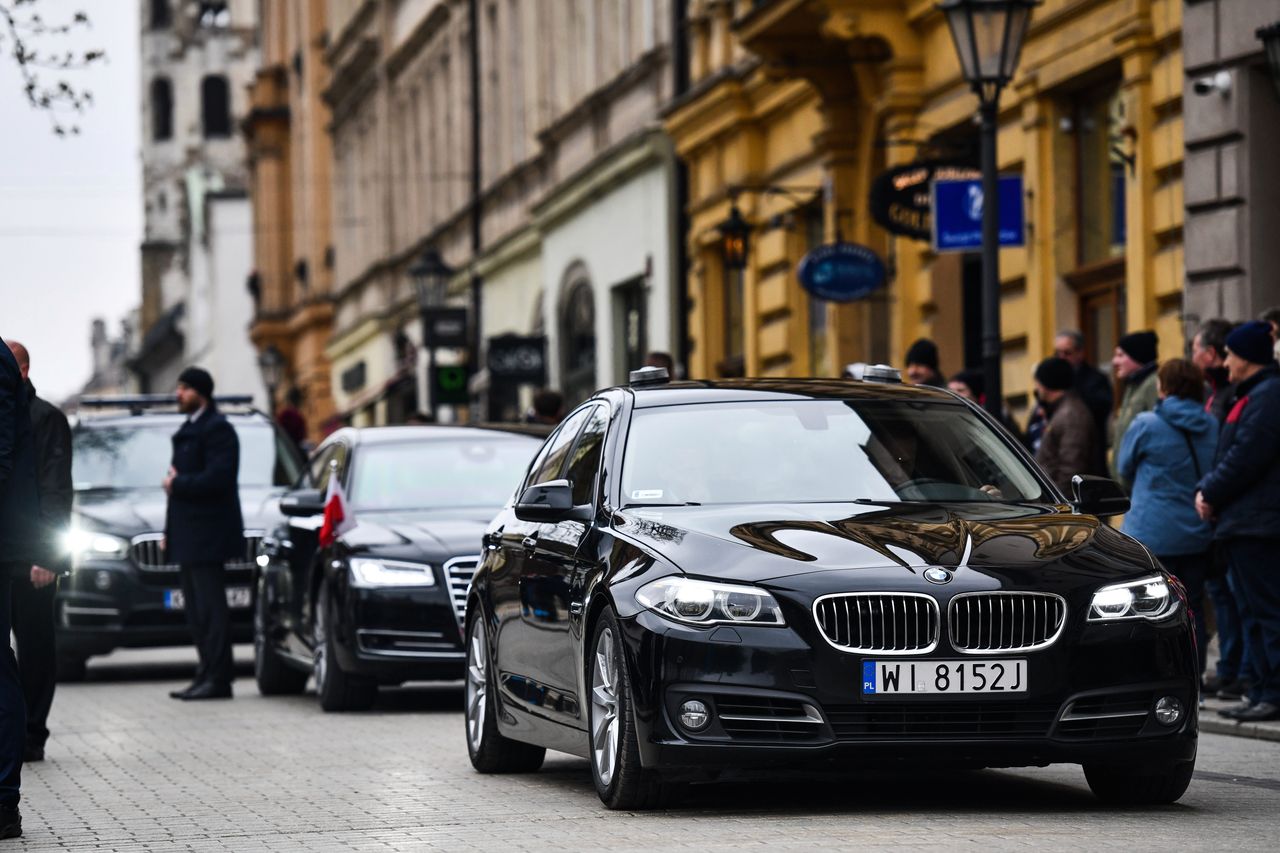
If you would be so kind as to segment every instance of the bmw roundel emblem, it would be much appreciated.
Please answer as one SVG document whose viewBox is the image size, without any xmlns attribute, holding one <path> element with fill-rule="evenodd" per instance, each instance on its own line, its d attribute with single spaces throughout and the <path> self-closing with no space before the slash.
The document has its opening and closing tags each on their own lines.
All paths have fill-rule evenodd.
<svg viewBox="0 0 1280 853">
<path fill-rule="evenodd" d="M 948 570 L 938 567 L 933 567 L 928 569 L 924 572 L 924 576 L 927 581 L 936 584 L 947 584 L 952 578 L 952 574 Z"/>
</svg>

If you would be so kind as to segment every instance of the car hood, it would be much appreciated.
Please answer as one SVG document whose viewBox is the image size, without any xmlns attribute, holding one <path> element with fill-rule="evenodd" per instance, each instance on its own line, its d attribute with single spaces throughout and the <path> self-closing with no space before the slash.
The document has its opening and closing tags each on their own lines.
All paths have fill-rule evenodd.
<svg viewBox="0 0 1280 853">
<path fill-rule="evenodd" d="M 161 488 L 150 489 L 98 489 L 76 493 L 74 505 L 74 516 L 82 526 L 127 538 L 143 533 L 163 531 L 168 497 Z M 241 511 L 246 529 L 269 529 L 279 517 L 278 500 L 284 489 L 276 487 L 245 487 L 240 490 Z"/>
<path fill-rule="evenodd" d="M 352 553 L 375 551 L 398 555 L 415 553 L 431 559 L 446 558 L 459 555 L 475 555 L 481 552 L 483 535 L 487 525 L 500 508 L 464 509 L 445 510 L 370 512 L 354 511 L 355 526 L 343 535 L 343 543 Z"/>
<path fill-rule="evenodd" d="M 1017 504 L 836 504 L 768 504 L 621 510 L 615 518 L 615 527 L 691 575 L 755 583 L 774 582 L 822 573 L 845 572 L 841 583 L 856 577 L 873 584 L 909 581 L 936 565 L 969 577 L 964 586 L 994 586 L 973 576 L 992 578 L 996 587 L 1059 581 L 1065 586 L 1152 570 L 1152 560 L 1144 547 L 1092 516 L 1073 514 L 1061 507 Z"/>
</svg>

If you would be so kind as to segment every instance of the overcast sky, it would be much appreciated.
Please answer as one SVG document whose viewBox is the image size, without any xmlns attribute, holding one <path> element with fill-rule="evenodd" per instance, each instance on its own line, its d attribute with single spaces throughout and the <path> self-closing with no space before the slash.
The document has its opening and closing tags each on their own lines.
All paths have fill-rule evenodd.
<svg viewBox="0 0 1280 853">
<path fill-rule="evenodd" d="M 64 20 L 80 8 L 90 13 L 92 27 L 74 37 L 45 40 L 48 47 L 104 48 L 108 54 L 106 62 L 74 78 L 90 88 L 97 104 L 77 120 L 82 134 L 75 138 L 54 137 L 48 116 L 28 107 L 7 39 L 0 47 L 0 336 L 20 340 L 32 351 L 32 379 L 42 396 L 57 402 L 79 390 L 91 375 L 90 328 L 93 317 L 104 317 L 112 336 L 118 335 L 120 319 L 140 301 L 139 247 L 142 233 L 139 145 L 138 15 L 136 2 L 89 0 L 40 0 L 39 13 L 49 22 Z"/>
</svg>

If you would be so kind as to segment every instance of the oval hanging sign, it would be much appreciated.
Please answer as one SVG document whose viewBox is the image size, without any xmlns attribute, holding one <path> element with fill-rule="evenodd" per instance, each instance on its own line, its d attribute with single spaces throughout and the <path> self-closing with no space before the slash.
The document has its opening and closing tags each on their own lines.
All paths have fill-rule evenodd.
<svg viewBox="0 0 1280 853">
<path fill-rule="evenodd" d="M 798 266 L 797 275 L 803 288 L 816 298 L 837 302 L 848 302 L 864 298 L 885 284 L 887 275 L 884 263 L 873 250 L 860 244 L 839 242 L 815 248 L 806 254 Z"/>
</svg>

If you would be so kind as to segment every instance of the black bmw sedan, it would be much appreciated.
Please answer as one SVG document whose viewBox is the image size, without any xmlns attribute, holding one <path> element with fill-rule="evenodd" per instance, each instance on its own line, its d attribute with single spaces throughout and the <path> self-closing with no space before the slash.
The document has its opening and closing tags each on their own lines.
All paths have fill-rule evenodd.
<svg viewBox="0 0 1280 853">
<path fill-rule="evenodd" d="M 465 671 L 460 618 L 486 523 L 512 493 L 540 442 L 527 436 L 480 428 L 431 426 L 343 429 L 331 435 L 314 453 L 302 482 L 279 502 L 287 521 L 266 535 L 259 554 L 254 613 L 255 676 L 262 695 L 300 694 L 313 673 L 320 704 L 325 711 L 361 710 L 373 706 L 379 685 L 395 685 L 408 681 L 460 679 Z M 319 542 L 329 478 L 338 477 L 347 497 L 348 528 L 327 547 Z"/>
<path fill-rule="evenodd" d="M 1195 647 L 1183 588 L 1143 546 L 1099 520 L 1128 508 L 1116 485 L 1099 478 L 1077 478 L 1072 500 L 1060 494 L 1022 449 L 980 409 L 944 390 L 904 386 L 886 369 L 864 381 L 760 380 L 666 383 L 661 373 L 639 372 L 631 387 L 605 390 L 572 413 L 537 454 L 516 497 L 491 524 L 467 604 L 466 738 L 472 763 L 481 772 L 533 771 L 549 748 L 588 757 L 599 796 L 609 808 L 648 808 L 682 782 L 707 780 L 726 767 L 797 765 L 849 770 L 910 764 L 1005 767 L 1079 763 L 1096 795 L 1109 802 L 1167 803 L 1179 799 L 1191 779 L 1197 747 Z"/>
</svg>

